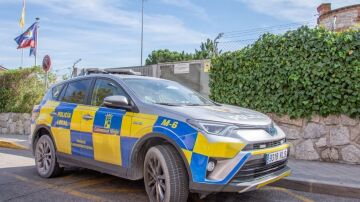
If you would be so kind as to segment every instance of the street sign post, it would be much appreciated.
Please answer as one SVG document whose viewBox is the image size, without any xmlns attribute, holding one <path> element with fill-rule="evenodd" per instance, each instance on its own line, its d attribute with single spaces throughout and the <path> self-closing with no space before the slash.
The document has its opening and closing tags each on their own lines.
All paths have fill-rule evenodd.
<svg viewBox="0 0 360 202">
<path fill-rule="evenodd" d="M 51 60 L 49 55 L 45 55 L 44 59 L 43 57 L 42 67 L 46 74 L 45 77 L 45 90 L 47 90 L 48 86 L 48 71 L 50 70 L 51 66 Z"/>
</svg>

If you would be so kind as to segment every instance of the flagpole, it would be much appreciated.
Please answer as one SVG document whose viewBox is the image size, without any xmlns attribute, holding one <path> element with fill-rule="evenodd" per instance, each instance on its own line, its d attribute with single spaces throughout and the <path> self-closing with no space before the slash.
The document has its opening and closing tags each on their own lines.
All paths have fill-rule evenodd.
<svg viewBox="0 0 360 202">
<path fill-rule="evenodd" d="M 24 51 L 22 47 L 21 52 L 21 69 L 23 67 L 23 63 Z M 21 33 L 24 33 L 24 29 L 22 26 Z"/>
<path fill-rule="evenodd" d="M 25 19 L 25 9 L 26 7 L 25 0 L 23 0 L 23 2 L 21 16 L 19 23 L 19 24 L 21 28 L 21 33 L 24 33 Z M 22 47 L 21 52 L 21 66 L 20 66 L 22 69 L 23 65 L 24 51 Z"/>
<path fill-rule="evenodd" d="M 37 24 L 35 25 L 37 26 L 36 29 L 36 35 L 35 44 L 36 42 L 35 49 L 35 68 L 37 65 L 37 58 L 38 46 L 38 42 L 39 28 L 38 23 L 40 19 L 38 16 L 36 19 Z"/>
<path fill-rule="evenodd" d="M 142 7 L 141 22 L 141 64 L 140 62 L 142 68 L 143 64 L 143 39 L 144 23 L 144 0 L 142 0 Z"/>
</svg>

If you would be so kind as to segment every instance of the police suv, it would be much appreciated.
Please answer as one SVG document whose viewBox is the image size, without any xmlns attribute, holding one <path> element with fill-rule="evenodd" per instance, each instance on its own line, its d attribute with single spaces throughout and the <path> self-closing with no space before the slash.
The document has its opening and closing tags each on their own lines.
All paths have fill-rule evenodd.
<svg viewBox="0 0 360 202">
<path fill-rule="evenodd" d="M 38 175 L 47 178 L 59 176 L 65 166 L 76 166 L 91 169 L 132 180 L 144 179 L 145 187 L 150 201 L 186 201 L 190 192 L 204 195 L 215 192 L 236 192 L 240 193 L 256 189 L 289 175 L 291 171 L 286 165 L 289 151 L 284 132 L 267 116 L 258 112 L 238 107 L 216 103 L 173 81 L 136 75 L 132 71 L 114 70 L 102 71 L 98 70 L 54 85 L 48 91 L 39 105 L 35 106 L 32 113 L 32 121 L 30 138 Z"/>
</svg>

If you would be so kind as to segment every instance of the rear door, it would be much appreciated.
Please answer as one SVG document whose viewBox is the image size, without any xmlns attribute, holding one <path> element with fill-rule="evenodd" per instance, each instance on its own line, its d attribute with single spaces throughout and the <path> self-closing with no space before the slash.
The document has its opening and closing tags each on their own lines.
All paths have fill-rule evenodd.
<svg viewBox="0 0 360 202">
<path fill-rule="evenodd" d="M 60 103 L 55 109 L 53 113 L 52 130 L 53 135 L 56 143 L 57 149 L 60 152 L 88 158 L 93 158 L 93 147 L 91 130 L 87 130 L 87 128 L 83 126 L 82 121 L 85 114 L 89 107 L 86 105 L 90 91 L 92 82 L 91 78 L 73 81 L 68 83 L 60 98 Z"/>
<path fill-rule="evenodd" d="M 92 126 L 93 131 L 94 159 L 101 162 L 108 163 L 121 166 L 123 164 L 122 159 L 121 145 L 120 134 L 125 133 L 130 133 L 130 124 L 125 124 L 127 123 L 126 119 L 132 119 L 127 115 L 126 110 L 120 109 L 109 108 L 102 105 L 104 98 L 108 96 L 115 95 L 120 95 L 127 96 L 123 89 L 114 81 L 110 79 L 104 78 L 97 78 L 94 86 L 91 98 L 91 105 L 93 106 L 93 110 L 88 113 L 95 117 Z"/>
</svg>

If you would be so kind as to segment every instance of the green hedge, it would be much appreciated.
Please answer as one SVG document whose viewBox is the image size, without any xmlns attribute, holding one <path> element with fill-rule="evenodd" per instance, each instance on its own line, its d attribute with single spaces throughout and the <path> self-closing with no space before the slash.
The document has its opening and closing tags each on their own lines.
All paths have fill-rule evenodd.
<svg viewBox="0 0 360 202">
<path fill-rule="evenodd" d="M 315 114 L 325 116 L 332 114 L 346 114 L 352 117 L 359 117 L 360 113 L 360 31 L 352 31 L 336 33 L 319 28 L 311 29 L 307 27 L 302 27 L 294 31 L 290 31 L 282 35 L 265 34 L 260 39 L 250 46 L 235 52 L 228 52 L 212 59 L 212 67 L 210 75 L 211 98 L 219 102 L 233 104 L 258 110 L 267 113 L 275 113 L 281 115 L 289 115 L 293 118 L 308 117 Z"/>
<path fill-rule="evenodd" d="M 0 73 L 0 112 L 9 112 L 24 113 L 28 113 L 32 111 L 33 105 L 38 104 L 41 100 L 44 94 L 44 74 L 40 68 L 28 68 L 12 70 L 5 71 Z"/>
</svg>

